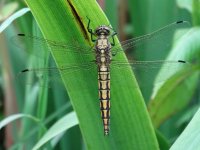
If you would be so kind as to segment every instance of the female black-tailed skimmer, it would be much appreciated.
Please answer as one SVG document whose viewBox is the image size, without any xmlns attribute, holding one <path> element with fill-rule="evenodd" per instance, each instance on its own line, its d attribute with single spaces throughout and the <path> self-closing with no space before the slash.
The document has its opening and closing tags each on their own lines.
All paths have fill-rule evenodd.
<svg viewBox="0 0 200 150">
<path fill-rule="evenodd" d="M 162 60 L 157 60 L 145 61 L 140 59 L 134 58 L 129 59 L 129 63 L 115 60 L 111 60 L 119 53 L 124 52 L 132 48 L 134 52 L 141 51 L 144 49 L 144 46 L 153 50 L 159 49 L 159 51 L 163 51 L 170 47 L 168 45 L 172 35 L 176 29 L 188 26 L 188 22 L 184 21 L 180 21 L 173 23 L 158 30 L 150 34 L 145 35 L 137 38 L 130 39 L 119 44 L 116 44 L 114 37 L 116 36 L 116 32 L 110 27 L 105 25 L 98 26 L 94 31 L 90 28 L 90 19 L 87 26 L 87 29 L 91 36 L 91 41 L 94 42 L 95 47 L 89 47 L 86 49 L 80 45 L 76 44 L 68 44 L 54 41 L 45 39 L 39 37 L 23 34 L 18 34 L 17 38 L 26 42 L 33 42 L 34 45 L 48 45 L 49 48 L 58 48 L 60 53 L 65 52 L 69 52 L 83 54 L 93 54 L 95 61 L 88 61 L 88 65 L 92 63 L 97 66 L 98 76 L 98 85 L 100 105 L 101 115 L 103 122 L 104 130 L 104 134 L 107 135 L 109 134 L 110 126 L 110 71 L 111 63 L 113 67 L 115 66 L 131 66 L 134 70 L 141 67 L 146 68 L 157 68 L 163 65 L 171 66 L 184 65 L 186 61 L 180 60 L 171 60 L 166 61 Z M 31 68 L 20 71 L 20 75 L 29 73 L 30 72 L 39 72 L 43 74 L 56 71 L 56 70 L 61 73 L 77 67 L 70 64 L 61 68 L 52 67 L 46 68 Z M 87 62 L 82 65 L 81 64 L 80 69 L 87 68 Z M 167 78 L 162 79 L 166 80 Z"/>
</svg>

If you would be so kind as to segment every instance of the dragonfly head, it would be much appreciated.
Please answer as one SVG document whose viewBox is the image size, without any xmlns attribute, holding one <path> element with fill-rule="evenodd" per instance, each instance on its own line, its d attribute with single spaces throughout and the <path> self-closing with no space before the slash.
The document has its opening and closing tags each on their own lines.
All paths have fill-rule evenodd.
<svg viewBox="0 0 200 150">
<path fill-rule="evenodd" d="M 95 31 L 95 33 L 98 37 L 100 35 L 104 35 L 109 36 L 110 34 L 110 28 L 109 27 L 105 25 L 103 25 L 99 26 Z"/>
</svg>

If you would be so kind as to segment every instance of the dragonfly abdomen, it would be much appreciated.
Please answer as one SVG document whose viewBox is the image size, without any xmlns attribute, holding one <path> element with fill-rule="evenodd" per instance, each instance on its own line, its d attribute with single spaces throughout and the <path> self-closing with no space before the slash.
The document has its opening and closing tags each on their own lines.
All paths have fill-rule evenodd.
<svg viewBox="0 0 200 150">
<path fill-rule="evenodd" d="M 110 74 L 109 67 L 102 66 L 104 67 L 103 72 L 101 67 L 100 65 L 98 73 L 98 79 L 99 97 L 100 103 L 101 115 L 103 122 L 104 130 L 104 134 L 107 135 L 109 134 L 110 116 Z"/>
</svg>

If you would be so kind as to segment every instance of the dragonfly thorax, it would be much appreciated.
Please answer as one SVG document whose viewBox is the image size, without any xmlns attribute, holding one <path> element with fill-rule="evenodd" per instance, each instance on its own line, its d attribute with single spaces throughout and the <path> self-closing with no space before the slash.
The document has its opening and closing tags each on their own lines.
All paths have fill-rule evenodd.
<svg viewBox="0 0 200 150">
<path fill-rule="evenodd" d="M 104 35 L 100 35 L 97 40 L 96 43 L 96 50 L 100 53 L 105 53 L 109 50 L 111 46 L 109 41 L 107 37 Z"/>
</svg>

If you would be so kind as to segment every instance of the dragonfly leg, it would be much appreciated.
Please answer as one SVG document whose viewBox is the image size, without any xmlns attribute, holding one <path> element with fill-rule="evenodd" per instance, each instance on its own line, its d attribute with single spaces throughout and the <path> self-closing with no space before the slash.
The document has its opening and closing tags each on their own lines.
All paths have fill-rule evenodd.
<svg viewBox="0 0 200 150">
<path fill-rule="evenodd" d="M 94 42 L 97 40 L 93 38 L 93 34 L 94 36 L 95 34 L 90 27 L 90 22 L 91 22 L 89 18 L 86 16 L 88 20 L 88 22 L 87 29 L 91 36 L 91 40 Z"/>
<path fill-rule="evenodd" d="M 111 36 L 112 40 L 111 46 L 115 46 L 115 43 L 114 36 L 117 35 L 117 32 L 114 31 Z"/>
</svg>

